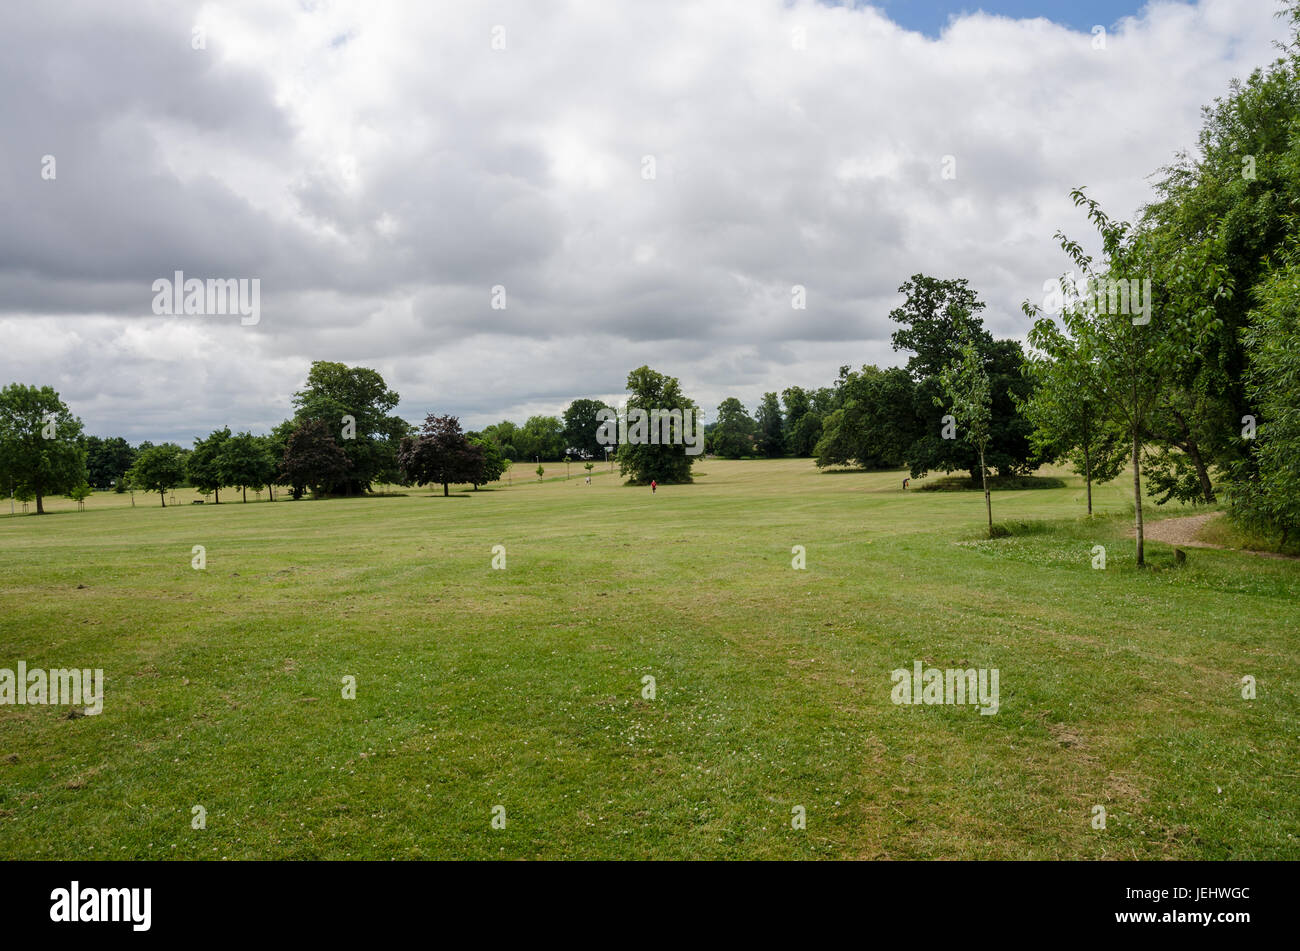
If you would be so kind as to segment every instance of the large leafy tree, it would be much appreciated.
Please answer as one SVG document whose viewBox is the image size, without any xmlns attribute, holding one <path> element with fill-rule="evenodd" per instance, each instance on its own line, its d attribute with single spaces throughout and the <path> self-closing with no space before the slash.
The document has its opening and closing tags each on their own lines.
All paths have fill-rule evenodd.
<svg viewBox="0 0 1300 951">
<path fill-rule="evenodd" d="M 123 437 L 102 438 L 88 435 L 85 440 L 86 462 L 89 485 L 97 489 L 106 489 L 119 484 L 134 461 L 135 451 Z"/>
<path fill-rule="evenodd" d="M 445 496 L 449 496 L 449 485 L 453 483 L 471 483 L 476 485 L 484 480 L 484 459 L 482 447 L 471 442 L 462 430 L 456 417 L 447 415 L 441 416 L 429 414 L 417 435 L 403 438 L 399 446 L 398 461 L 406 480 L 417 485 L 442 484 Z"/>
<path fill-rule="evenodd" d="M 1258 290 L 1259 305 L 1245 339 L 1252 358 L 1247 381 L 1248 393 L 1257 403 L 1261 415 L 1256 434 L 1257 446 L 1251 465 L 1239 464 L 1229 490 L 1234 516 L 1241 524 L 1265 533 L 1278 533 L 1283 547 L 1300 535 L 1300 345 L 1300 254 L 1291 263 L 1274 271 Z"/>
<path fill-rule="evenodd" d="M 496 444 L 504 458 L 511 460 L 528 457 L 519 450 L 519 428 L 517 424 L 509 420 L 503 420 L 502 422 L 486 426 L 482 432 L 483 437 L 490 440 Z"/>
<path fill-rule="evenodd" d="M 82 422 L 74 416 L 51 387 L 39 387 L 13 383 L 0 390 L 0 485 L 12 492 L 27 492 L 36 500 L 36 514 L 44 514 L 43 500 L 46 495 L 66 493 L 87 480 L 86 453 L 82 446 Z"/>
<path fill-rule="evenodd" d="M 684 444 L 671 442 L 667 444 L 640 444 L 624 443 L 619 446 L 617 456 L 621 474 L 627 476 L 633 484 L 647 484 L 653 480 L 661 484 L 688 483 L 692 481 L 691 470 L 695 457 L 686 453 Z M 678 379 L 643 366 L 630 372 L 627 379 L 628 396 L 627 409 L 639 408 L 649 413 L 652 409 L 689 411 L 693 414 L 698 411 L 697 405 L 683 394 Z M 677 438 L 675 421 L 670 430 L 669 439 Z"/>
<path fill-rule="evenodd" d="M 409 424 L 391 412 L 398 406 L 399 395 L 389 388 L 377 370 L 361 367 L 349 367 L 339 362 L 317 361 L 312 364 L 304 389 L 294 395 L 297 420 L 320 419 L 326 423 L 337 443 L 348 457 L 349 467 L 341 482 L 328 490 L 345 494 L 359 494 L 369 490 L 373 484 L 395 480 L 397 475 L 396 451 L 399 440 L 409 432 Z"/>
<path fill-rule="evenodd" d="M 566 432 L 564 424 L 557 416 L 536 415 L 527 419 L 515 436 L 515 447 L 523 458 L 541 461 L 556 461 L 562 459 L 566 453 Z"/>
<path fill-rule="evenodd" d="M 142 489 L 159 493 L 162 506 L 166 508 L 166 493 L 172 489 L 185 484 L 188 452 L 176 443 L 164 442 L 141 451 L 128 475 L 132 483 Z"/>
<path fill-rule="evenodd" d="M 813 396 L 804 387 L 792 386 L 783 390 L 781 394 L 785 417 L 786 452 L 798 457 L 812 456 L 821 432 L 823 416 L 815 412 L 813 405 Z"/>
<path fill-rule="evenodd" d="M 480 464 L 477 472 L 470 480 L 476 490 L 482 485 L 499 480 L 508 468 L 509 462 L 495 442 L 479 433 L 467 433 L 468 442 L 480 449 Z"/>
<path fill-rule="evenodd" d="M 1196 306 L 1213 311 L 1214 319 L 1191 345 L 1171 354 L 1166 383 L 1146 428 L 1156 449 L 1144 468 L 1153 488 L 1169 497 L 1192 501 L 1214 501 L 1212 471 L 1249 463 L 1248 443 L 1237 437 L 1240 417 L 1257 412 L 1246 383 L 1249 357 L 1245 342 L 1257 296 L 1252 290 L 1263 285 L 1289 238 L 1296 233 L 1294 216 L 1300 205 L 1300 61 L 1293 44 L 1290 54 L 1241 82 L 1234 80 L 1227 94 L 1204 109 L 1204 121 L 1196 151 L 1181 153 L 1156 182 L 1157 200 L 1146 207 L 1138 224 L 1155 262 L 1153 281 L 1164 283 L 1198 261 L 1222 275 L 1222 282 L 1202 286 Z M 1295 22 L 1300 4 L 1293 4 L 1290 13 Z"/>
<path fill-rule="evenodd" d="M 215 503 L 220 504 L 219 490 L 222 486 L 235 483 L 224 482 L 219 463 L 223 446 L 231 437 L 231 432 L 228 426 L 210 433 L 206 438 L 196 439 L 187 461 L 187 474 L 192 485 L 203 492 L 210 491 L 215 492 Z"/>
<path fill-rule="evenodd" d="M 736 459 L 751 455 L 755 452 L 755 438 L 757 431 L 757 425 L 738 398 L 728 396 L 718 407 L 717 418 L 710 431 L 713 452 L 724 458 Z"/>
<path fill-rule="evenodd" d="M 783 420 L 777 395 L 775 392 L 764 393 L 756 413 L 756 449 L 760 455 L 770 458 L 781 456 L 785 453 Z"/>
<path fill-rule="evenodd" d="M 961 341 L 969 341 L 982 353 L 992 346 L 992 338 L 984 328 L 979 314 L 985 307 L 965 279 L 943 280 L 916 273 L 897 290 L 905 296 L 905 302 L 889 314 L 890 319 L 902 325 L 893 334 L 891 340 L 894 349 L 912 351 L 906 367 L 916 380 L 937 377 L 960 357 Z"/>
<path fill-rule="evenodd" d="M 901 368 L 882 369 L 870 365 L 853 372 L 847 366 L 841 367 L 837 387 L 839 407 L 826 416 L 814 454 L 817 466 L 852 465 L 869 469 L 895 468 L 904 464 L 910 449 L 920 435 L 917 417 L 913 408 L 915 387 L 907 371 Z"/>
<path fill-rule="evenodd" d="M 230 437 L 223 442 L 216 460 L 216 469 L 223 483 L 242 489 L 243 502 L 247 502 L 247 488 L 251 486 L 255 488 L 272 483 L 277 476 L 277 465 L 267 441 L 263 438 L 246 432 Z"/>
<path fill-rule="evenodd" d="M 975 448 L 965 440 L 943 438 L 942 413 L 935 412 L 945 394 L 939 376 L 962 359 L 962 346 L 974 346 L 989 377 L 991 400 L 990 430 L 985 462 L 1004 476 L 1033 470 L 1041 461 L 1031 442 L 1032 426 L 1020 413 L 1017 403 L 1026 397 L 1033 382 L 1022 374 L 1023 352 L 1014 340 L 994 340 L 984 327 L 979 314 L 985 307 L 964 279 L 942 280 L 916 274 L 898 289 L 905 297 L 904 304 L 890 313 L 890 318 L 902 326 L 891 336 L 894 349 L 912 351 L 906 366 L 916 385 L 913 403 L 920 433 L 906 455 L 914 477 L 931 470 L 968 470 L 975 482 L 984 478 Z"/>
<path fill-rule="evenodd" d="M 574 453 L 581 459 L 604 459 L 604 447 L 598 442 L 596 437 L 600 424 L 597 415 L 601 410 L 609 408 L 603 402 L 586 398 L 574 400 L 563 413 L 563 436 L 566 449 Z"/>
<path fill-rule="evenodd" d="M 283 436 L 284 447 L 276 480 L 280 484 L 289 486 L 294 499 L 300 499 L 306 490 L 310 489 L 314 496 L 326 495 L 334 485 L 344 484 L 351 464 L 346 454 L 336 441 L 327 423 L 317 419 L 308 419 L 299 422 Z M 272 436 L 273 445 L 283 430 L 283 423 Z"/>
</svg>

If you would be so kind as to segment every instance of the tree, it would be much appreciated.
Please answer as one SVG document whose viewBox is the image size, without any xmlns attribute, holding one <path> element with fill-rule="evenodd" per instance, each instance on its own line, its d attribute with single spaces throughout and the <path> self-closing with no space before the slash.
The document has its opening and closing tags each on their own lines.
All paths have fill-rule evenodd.
<svg viewBox="0 0 1300 951">
<path fill-rule="evenodd" d="M 941 280 L 916 273 L 897 290 L 906 297 L 904 304 L 889 313 L 889 318 L 903 326 L 892 334 L 893 349 L 913 351 L 906 368 L 916 380 L 938 376 L 961 357 L 961 341 L 968 341 L 981 353 L 992 347 L 992 338 L 984 328 L 979 313 L 985 307 L 965 279 Z"/>
<path fill-rule="evenodd" d="M 864 366 L 859 373 L 842 366 L 836 389 L 838 407 L 826 417 L 822 427 L 822 435 L 814 449 L 815 462 L 820 467 L 835 465 L 854 465 L 868 469 L 896 468 L 904 464 L 910 448 L 920 436 L 920 428 L 914 408 L 914 385 L 908 373 L 901 368 L 880 369 L 874 366 Z"/>
<path fill-rule="evenodd" d="M 84 503 L 86 498 L 94 493 L 89 483 L 83 482 L 69 490 L 66 494 L 66 497 L 76 502 L 79 510 L 84 510 Z"/>
<path fill-rule="evenodd" d="M 395 481 L 397 475 L 396 452 L 399 441 L 409 433 L 410 427 L 399 417 L 390 413 L 399 404 L 399 395 L 389 388 L 377 370 L 361 367 L 349 367 L 339 362 L 315 361 L 312 365 L 304 389 L 294 395 L 297 420 L 322 419 L 349 460 L 349 468 L 339 484 L 327 488 L 346 494 L 361 494 L 377 482 Z"/>
<path fill-rule="evenodd" d="M 292 496 L 295 500 L 300 498 L 308 487 L 315 497 L 325 495 L 334 486 L 344 483 L 351 464 L 343 449 L 336 442 L 327 423 L 322 420 L 308 419 L 298 423 L 287 435 L 277 480 L 282 484 L 290 486 Z"/>
<path fill-rule="evenodd" d="M 751 455 L 755 452 L 755 435 L 757 431 L 757 424 L 749 415 L 741 402 L 736 397 L 728 397 L 718 406 L 718 417 L 711 431 L 713 452 L 724 458 L 736 459 Z"/>
<path fill-rule="evenodd" d="M 527 454 L 520 451 L 518 447 L 519 441 L 519 428 L 513 421 L 505 420 L 499 423 L 487 426 L 482 432 L 483 436 L 493 441 L 498 447 L 505 458 L 510 459 L 527 458 Z"/>
<path fill-rule="evenodd" d="M 248 486 L 259 487 L 270 484 L 276 477 L 277 467 L 267 443 L 260 437 L 244 432 L 224 440 L 215 461 L 215 469 L 223 484 L 240 487 L 245 504 Z"/>
<path fill-rule="evenodd" d="M 219 490 L 223 484 L 233 484 L 228 482 L 223 482 L 223 476 L 218 465 L 222 449 L 231 436 L 229 426 L 218 430 L 213 430 L 206 439 L 196 439 L 187 462 L 187 473 L 191 483 L 202 493 L 215 492 L 215 504 L 220 504 Z"/>
<path fill-rule="evenodd" d="M 563 438 L 567 449 L 571 450 L 581 459 L 594 459 L 603 457 L 603 446 L 595 439 L 600 425 L 597 415 L 601 410 L 609 408 L 603 402 L 589 399 L 579 399 L 573 401 L 563 413 Z"/>
<path fill-rule="evenodd" d="M 617 454 L 621 474 L 628 475 L 632 484 L 646 484 L 653 481 L 663 484 L 688 483 L 692 481 L 691 469 L 696 456 L 687 454 L 679 424 L 674 420 L 669 425 L 666 442 L 633 444 L 629 442 L 620 445 Z M 645 365 L 630 372 L 627 379 L 629 394 L 627 409 L 681 411 L 684 420 L 687 410 L 694 416 L 698 411 L 696 404 L 684 395 L 677 379 L 657 372 Z"/>
<path fill-rule="evenodd" d="M 1074 353 L 1072 342 L 1063 337 L 1054 323 L 1035 324 L 1030 333 L 1030 342 L 1041 351 L 1050 351 L 1058 356 L 1050 360 L 1039 353 L 1031 353 L 1024 363 L 1023 372 L 1035 381 L 1031 396 L 1022 405 L 1023 413 L 1035 427 L 1034 440 L 1044 458 L 1053 461 L 1069 455 L 1076 471 L 1085 481 L 1088 516 L 1092 516 L 1092 484 L 1112 481 L 1123 471 L 1125 450 L 1122 435 L 1108 424 L 1094 396 L 1097 384 L 1090 378 L 1095 368 Z"/>
<path fill-rule="evenodd" d="M 939 280 L 918 274 L 898 289 L 907 296 L 904 305 L 892 311 L 889 317 L 903 326 L 891 336 L 894 349 L 914 351 L 906 366 L 916 385 L 914 403 L 919 435 L 906 455 L 914 478 L 936 468 L 946 472 L 966 468 L 976 482 L 983 478 L 975 448 L 965 440 L 944 439 L 932 409 L 945 395 L 939 378 L 944 370 L 961 360 L 960 347 L 967 343 L 975 347 L 989 376 L 991 397 L 990 437 L 986 450 L 986 463 L 1003 475 L 1032 471 L 1040 462 L 1030 438 L 1034 428 L 1017 409 L 1017 397 L 1023 402 L 1033 381 L 1021 373 L 1023 354 L 1018 342 L 993 339 L 983 326 L 979 313 L 984 307 L 964 279 Z"/>
<path fill-rule="evenodd" d="M 451 483 L 473 483 L 483 475 L 483 452 L 481 447 L 471 443 L 461 429 L 458 419 L 450 415 L 436 416 L 430 413 L 416 436 L 403 437 L 398 450 L 398 462 L 406 479 L 417 485 L 441 483 L 446 497 Z"/>
<path fill-rule="evenodd" d="M 1152 418 L 1173 373 L 1200 335 L 1215 331 L 1214 297 L 1226 291 L 1227 273 L 1207 255 L 1204 246 L 1188 246 L 1180 251 L 1176 266 L 1155 257 L 1166 249 L 1126 223 L 1114 221 L 1079 188 L 1071 193 L 1076 205 L 1083 206 L 1102 239 L 1104 262 L 1096 268 L 1078 243 L 1057 232 L 1062 246 L 1091 288 L 1120 286 L 1160 269 L 1160 281 L 1153 281 L 1148 315 L 1140 318 L 1112 305 L 1110 294 L 1090 293 L 1075 296 L 1063 309 L 1058 330 L 1051 315 L 1038 317 L 1033 334 L 1051 360 L 1072 361 L 1091 369 L 1077 377 L 1109 421 L 1128 435 L 1131 451 L 1137 565 L 1145 565 L 1141 458 Z M 1028 304 L 1030 313 L 1037 314 L 1038 308 Z"/>
<path fill-rule="evenodd" d="M 760 455 L 770 458 L 782 456 L 785 452 L 783 422 L 777 395 L 775 392 L 764 393 L 756 414 L 756 449 Z"/>
<path fill-rule="evenodd" d="M 166 508 L 166 492 L 183 484 L 186 477 L 187 451 L 176 443 L 166 442 L 141 451 L 128 475 L 133 484 L 146 491 L 159 491 L 162 506 Z"/>
<path fill-rule="evenodd" d="M 517 435 L 515 444 L 520 453 L 527 457 L 532 457 L 540 461 L 560 461 L 565 453 L 565 434 L 564 425 L 559 418 L 553 416 L 537 415 L 529 418 Z"/>
<path fill-rule="evenodd" d="M 1291 54 L 1231 85 L 1228 93 L 1203 110 L 1204 121 L 1195 153 L 1181 152 L 1156 183 L 1157 200 L 1144 208 L 1139 226 L 1152 250 L 1157 282 L 1198 256 L 1223 271 L 1222 283 L 1203 287 L 1198 305 L 1213 311 L 1215 319 L 1191 345 L 1171 354 L 1164 387 L 1146 428 L 1157 449 L 1144 461 L 1149 486 L 1167 498 L 1210 503 L 1216 498 L 1210 473 L 1214 467 L 1248 473 L 1253 465 L 1249 441 L 1237 438 L 1241 417 L 1260 413 L 1247 385 L 1251 355 L 1245 343 L 1259 293 L 1295 231 L 1294 212 L 1300 205 L 1300 144 L 1295 124 L 1300 108 L 1300 62 L 1293 33 Z M 1300 5 L 1291 5 L 1291 19 L 1296 23 Z"/>
<path fill-rule="evenodd" d="M 85 437 L 86 462 L 89 486 L 103 490 L 117 485 L 134 461 L 135 452 L 124 437 L 101 438 L 94 436 Z"/>
<path fill-rule="evenodd" d="M 479 433 L 467 433 L 467 439 L 471 444 L 478 447 L 480 451 L 480 457 L 479 468 L 471 481 L 475 490 L 481 485 L 499 480 L 508 468 L 508 461 L 503 457 L 499 448 L 495 442 Z"/>
<path fill-rule="evenodd" d="M 1300 336 L 1300 248 L 1290 264 L 1275 271 L 1264 282 L 1258 293 L 1258 306 L 1245 340 L 1251 356 L 1251 366 L 1247 379 L 1248 393 L 1258 404 L 1261 416 L 1256 433 L 1256 446 L 1251 466 L 1241 462 L 1233 471 L 1229 491 L 1234 520 L 1247 527 L 1269 533 L 1279 533 L 1282 547 L 1300 533 L 1300 420 L 1300 349 L 1295 345 Z"/>
<path fill-rule="evenodd" d="M 50 386 L 39 387 L 13 383 L 0 390 L 0 482 L 12 490 L 29 489 L 36 502 L 36 514 L 44 514 L 43 500 L 46 495 L 63 493 L 88 480 L 85 451 L 81 445 L 82 425 Z"/>
<path fill-rule="evenodd" d="M 941 405 L 946 403 L 961 433 L 961 437 L 976 449 L 978 454 L 981 479 L 986 506 L 989 537 L 993 537 L 993 526 L 985 456 L 991 433 L 992 413 L 992 400 L 989 376 L 983 360 L 973 342 L 968 341 L 961 344 L 958 358 L 941 372 L 939 379 L 946 399 L 937 401 Z"/>
</svg>

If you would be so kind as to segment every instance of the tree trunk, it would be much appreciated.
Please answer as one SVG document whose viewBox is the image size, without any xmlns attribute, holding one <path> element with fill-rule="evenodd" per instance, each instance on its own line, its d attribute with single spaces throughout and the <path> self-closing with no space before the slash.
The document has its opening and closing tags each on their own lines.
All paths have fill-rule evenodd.
<svg viewBox="0 0 1300 951">
<path fill-rule="evenodd" d="M 220 504 L 219 491 L 219 487 L 214 488 L 215 504 Z"/>
<path fill-rule="evenodd" d="M 993 538 L 993 526 L 991 512 L 991 499 L 987 479 L 987 471 L 984 464 L 984 451 L 981 446 L 980 453 L 980 468 L 987 514 L 989 538 Z"/>
<path fill-rule="evenodd" d="M 1204 502 L 1210 504 L 1216 501 L 1212 484 L 1208 475 L 1208 471 L 1195 441 L 1188 439 L 1187 450 L 1195 468 L 1200 485 Z"/>
<path fill-rule="evenodd" d="M 242 491 L 242 499 L 243 503 L 247 503 L 246 490 L 247 492 L 246 486 L 241 487 Z"/>
<path fill-rule="evenodd" d="M 38 492 L 36 494 L 36 514 L 44 514 L 43 503 L 43 497 L 42 493 Z"/>
<path fill-rule="evenodd" d="M 1087 513 L 1090 518 L 1093 511 L 1092 505 L 1091 484 L 1090 452 L 1086 441 L 1084 447 L 1085 475 L 1087 491 Z"/>
<path fill-rule="evenodd" d="M 1139 467 L 1140 463 L 1139 438 L 1137 429 L 1135 426 L 1133 430 L 1132 455 L 1135 514 L 1136 544 L 1136 562 L 1139 567 L 1144 567 L 1144 533 L 1140 473 Z"/>
<path fill-rule="evenodd" d="M 160 500 L 162 504 L 162 507 L 166 508 L 165 490 L 160 490 Z"/>
<path fill-rule="evenodd" d="M 449 497 L 449 490 L 448 483 L 443 482 L 444 493 L 444 497 Z"/>
</svg>

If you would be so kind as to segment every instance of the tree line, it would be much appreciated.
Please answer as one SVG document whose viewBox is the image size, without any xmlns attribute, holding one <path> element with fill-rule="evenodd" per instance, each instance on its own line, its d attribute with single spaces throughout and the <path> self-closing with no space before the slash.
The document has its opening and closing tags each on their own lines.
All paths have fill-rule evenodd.
<svg viewBox="0 0 1300 951">
<path fill-rule="evenodd" d="M 187 485 L 220 504 L 222 489 L 235 488 L 246 502 L 248 489 L 269 491 L 272 502 L 278 485 L 293 497 L 362 494 L 379 485 L 441 485 L 445 496 L 451 484 L 485 485 L 500 479 L 522 453 L 531 451 L 541 478 L 543 461 L 587 461 L 608 458 L 596 437 L 601 400 L 573 400 L 562 418 L 534 416 L 521 427 L 508 421 L 466 433 L 455 416 L 430 414 L 418 427 L 393 414 L 400 398 L 374 369 L 318 360 L 311 365 L 304 388 L 293 395 L 294 415 L 262 436 L 223 427 L 195 440 L 189 449 L 174 442 L 130 444 L 122 437 L 85 436 L 82 424 L 51 387 L 13 383 L 0 391 L 0 490 L 22 501 L 35 500 L 37 514 L 44 514 L 44 498 L 60 493 L 82 500 L 92 489 L 157 492 L 164 507 L 168 492 Z M 622 472 L 634 482 L 690 482 L 690 459 L 674 446 L 620 446 L 612 453 Z M 676 380 L 643 366 L 629 373 L 629 406 L 694 408 Z"/>
</svg>

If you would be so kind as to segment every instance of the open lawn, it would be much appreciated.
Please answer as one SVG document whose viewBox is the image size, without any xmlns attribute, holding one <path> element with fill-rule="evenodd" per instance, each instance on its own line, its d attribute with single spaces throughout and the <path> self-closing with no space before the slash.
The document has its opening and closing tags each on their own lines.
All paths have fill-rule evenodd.
<svg viewBox="0 0 1300 951">
<path fill-rule="evenodd" d="M 7 858 L 1237 858 L 1300 858 L 1299 562 L 1197 548 L 1179 568 L 1168 545 L 1149 543 L 1147 571 L 1135 569 L 1125 477 L 1094 491 L 1101 517 L 1086 521 L 1078 478 L 1063 488 L 995 492 L 994 520 L 1020 523 L 1010 537 L 984 541 L 981 493 L 900 491 L 902 473 L 820 473 L 806 460 L 730 462 L 701 460 L 694 486 L 626 488 L 601 465 L 588 488 L 578 466 L 569 481 L 528 481 L 442 498 L 440 486 L 393 497 L 240 504 L 232 490 L 223 504 L 158 506 L 158 496 L 93 496 L 84 513 L 57 499 L 46 517 L 0 518 L 0 666 L 104 668 L 104 712 L 69 720 L 66 706 L 0 706 L 0 856 Z M 890 671 L 927 666 L 999 669 L 1000 707 L 894 705 Z M 193 545 L 206 546 L 206 570 L 191 568 Z M 1091 567 L 1095 544 L 1107 546 L 1106 570 Z M 794 545 L 806 547 L 807 570 L 792 569 Z M 506 569 L 492 569 L 493 545 L 506 546 Z M 1243 700 L 1241 679 L 1256 677 L 1258 697 Z M 206 829 L 191 828 L 193 806 L 206 809 Z M 343 699 L 343 677 L 356 677 L 356 700 Z M 1106 829 L 1093 829 L 1094 805 L 1106 807 Z M 806 829 L 791 828 L 794 807 L 806 810 Z M 644 676 L 655 677 L 655 699 L 642 698 Z M 505 828 L 491 826 L 496 805 L 505 806 Z"/>
</svg>

